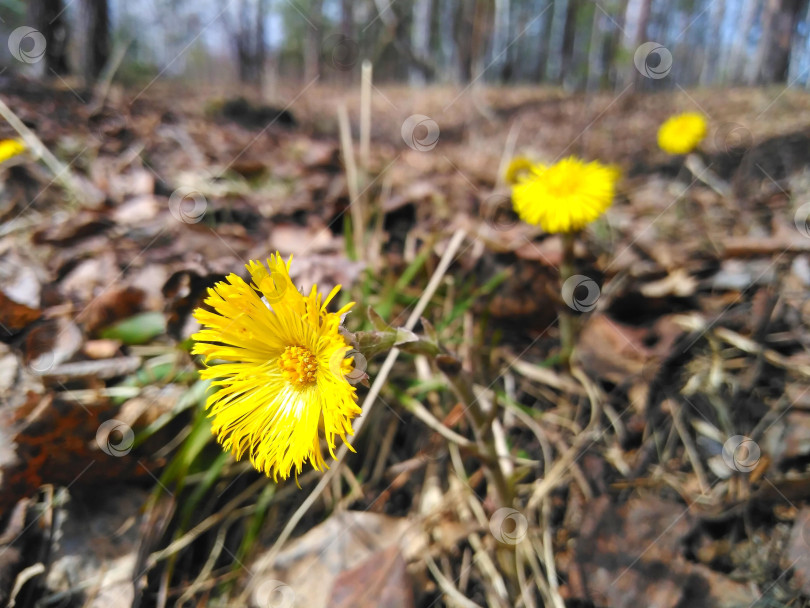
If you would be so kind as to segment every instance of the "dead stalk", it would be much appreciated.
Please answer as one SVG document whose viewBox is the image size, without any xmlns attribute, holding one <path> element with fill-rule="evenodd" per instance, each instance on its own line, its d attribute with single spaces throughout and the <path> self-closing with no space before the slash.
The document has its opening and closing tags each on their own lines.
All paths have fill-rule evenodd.
<svg viewBox="0 0 810 608">
<path fill-rule="evenodd" d="M 364 259 L 364 254 L 363 238 L 364 236 L 363 211 L 360 192 L 360 182 L 358 169 L 356 163 L 348 113 L 345 105 L 341 104 L 337 110 L 341 145 L 346 171 L 350 215 L 352 223 L 352 233 L 355 258 Z"/>
</svg>

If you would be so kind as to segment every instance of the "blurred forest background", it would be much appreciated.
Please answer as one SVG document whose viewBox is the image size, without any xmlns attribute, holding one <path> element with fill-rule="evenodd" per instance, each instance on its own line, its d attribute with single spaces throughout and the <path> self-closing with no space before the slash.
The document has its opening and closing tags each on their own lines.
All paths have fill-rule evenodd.
<svg viewBox="0 0 810 608">
<path fill-rule="evenodd" d="M 0 605 L 110 608 L 188 606 L 272 608 L 417 607 L 692 608 L 810 608 L 810 53 L 810 0 L 0 0 L 0 139 L 24 138 L 29 150 L 0 162 Z M 211 385 L 200 379 L 190 337 L 200 327 L 192 317 L 209 287 L 276 251 L 293 257 L 295 286 L 343 287 L 334 305 L 358 302 L 346 321 L 350 331 L 405 325 L 446 349 L 442 358 L 402 350 L 390 366 L 371 356 L 366 363 L 372 388 L 357 385 L 363 428 L 327 474 L 305 469 L 297 481 L 276 484 L 217 445 L 204 407 Z M 504 169 L 519 155 L 545 164 L 572 155 L 617 166 L 622 174 L 611 209 L 568 244 L 515 216 Z M 698 112 L 708 123 L 706 137 L 689 156 L 668 155 L 658 146 L 657 130 L 670 116 Z M 570 365 L 562 364 L 560 312 L 580 328 Z M 560 284 L 567 255 L 575 261 L 578 296 Z M 487 416 L 469 416 L 475 402 Z"/>
<path fill-rule="evenodd" d="M 386 0 L 237 0 L 218 2 L 181 0 L 130 2 L 111 0 L 3 0 L 0 4 L 0 34 L 6 36 L 20 24 L 35 28 L 46 41 L 45 59 L 31 70 L 48 79 L 77 74 L 86 80 L 96 79 L 114 50 L 124 53 L 117 78 L 128 84 L 146 84 L 156 76 L 207 85 L 229 85 L 235 73 L 243 83 L 272 89 L 279 79 L 357 78 L 347 73 L 359 57 L 371 59 L 377 71 L 377 82 L 440 83 L 467 83 L 474 79 L 501 84 L 527 83 L 564 85 L 568 90 L 598 90 L 620 87 L 639 77 L 631 58 L 641 44 L 652 40 L 665 48 L 648 59 L 652 68 L 670 63 L 673 77 L 681 86 L 761 84 L 787 82 L 800 87 L 810 86 L 810 3 L 806 0 L 424 0 L 393 2 Z M 0 65 L 19 68 L 6 47 L 0 49 Z"/>
</svg>

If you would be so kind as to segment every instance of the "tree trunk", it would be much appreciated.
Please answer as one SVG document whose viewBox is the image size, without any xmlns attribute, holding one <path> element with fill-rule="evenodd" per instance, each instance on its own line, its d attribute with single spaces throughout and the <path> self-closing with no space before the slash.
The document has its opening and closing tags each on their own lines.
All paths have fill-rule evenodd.
<svg viewBox="0 0 810 608">
<path fill-rule="evenodd" d="M 62 0 L 30 0 L 28 5 L 27 14 L 28 23 L 44 36 L 46 45 L 42 69 L 45 77 L 55 74 L 63 75 L 68 73 L 67 52 L 68 29 L 63 13 L 64 9 Z"/>
<path fill-rule="evenodd" d="M 745 67 L 749 61 L 747 49 L 747 40 L 754 25 L 757 11 L 758 0 L 741 0 L 742 4 L 741 15 L 739 20 L 740 26 L 737 31 L 729 52 L 730 74 L 730 79 L 732 83 L 738 83 L 742 80 Z"/>
<path fill-rule="evenodd" d="M 564 82 L 572 77 L 574 62 L 576 31 L 576 23 L 579 4 L 579 0 L 568 0 L 563 37 L 561 60 L 562 71 L 560 81 Z"/>
<path fill-rule="evenodd" d="M 304 67 L 304 80 L 309 83 L 320 76 L 320 47 L 322 42 L 321 35 L 322 13 L 323 0 L 314 0 L 311 4 L 311 10 L 309 14 L 309 20 L 312 24 L 308 26 L 306 38 L 304 46 L 304 55 L 303 59 Z"/>
<path fill-rule="evenodd" d="M 80 11 L 81 29 L 83 38 L 81 42 L 81 71 L 86 86 L 91 86 L 96 80 L 104 66 L 109 54 L 109 46 L 110 40 L 108 6 L 106 0 L 81 0 Z"/>
<path fill-rule="evenodd" d="M 241 0 L 237 8 L 237 17 L 235 23 L 228 12 L 223 12 L 223 18 L 225 26 L 236 54 L 239 81 L 244 84 L 257 87 L 259 92 L 263 92 L 266 58 L 266 42 L 265 19 L 268 12 L 268 0 L 256 0 L 255 4 L 249 0 Z"/>
<path fill-rule="evenodd" d="M 549 46 L 550 50 L 548 59 L 547 80 L 554 82 L 560 82 L 563 76 L 563 71 L 562 58 L 564 54 L 565 35 L 564 35 L 567 19 L 569 0 L 553 0 L 553 12 L 549 35 Z"/>
<path fill-rule="evenodd" d="M 474 27 L 477 0 L 468 0 L 458 4 L 457 17 L 454 30 L 454 36 L 456 43 L 458 62 L 458 77 L 461 82 L 469 82 L 472 77 L 473 51 L 473 38 L 472 34 Z"/>
<path fill-rule="evenodd" d="M 806 67 L 808 59 L 810 56 L 810 34 L 806 29 L 799 35 L 794 37 L 793 47 L 791 53 L 791 63 L 789 67 L 788 79 L 790 83 L 794 83 L 799 82 L 805 89 L 810 88 L 810 79 L 808 76 Z M 810 1 L 804 9 L 804 15 L 802 19 L 804 23 L 810 23 Z"/>
<path fill-rule="evenodd" d="M 718 34 L 722 28 L 722 24 L 725 12 L 725 0 L 715 0 L 711 7 L 710 22 L 711 26 L 707 29 L 708 35 L 704 41 L 704 48 L 705 60 L 699 78 L 700 85 L 707 85 L 714 84 L 718 79 L 723 77 L 723 74 L 718 75 L 719 60 L 721 56 L 722 46 L 722 42 L 721 38 Z"/>
<path fill-rule="evenodd" d="M 649 26 L 651 11 L 651 0 L 640 0 L 638 3 L 638 17 L 636 23 L 636 27 L 632 47 L 629 51 L 634 54 L 641 44 L 647 41 L 647 31 Z M 637 89 L 642 86 L 645 76 L 635 69 L 632 70 L 633 77 L 632 81 L 634 81 Z"/>
<path fill-rule="evenodd" d="M 508 46 L 510 42 L 509 38 L 510 26 L 510 15 L 511 5 L 510 0 L 494 0 L 494 20 L 492 40 L 492 57 L 491 64 L 493 73 L 497 74 L 497 78 L 502 81 L 508 81 L 510 74 L 510 67 Z"/>
<path fill-rule="evenodd" d="M 341 0 L 341 32 L 346 38 L 354 39 L 354 17 L 352 0 Z"/>
<path fill-rule="evenodd" d="M 547 67 L 549 52 L 550 33 L 553 14 L 553 9 L 548 4 L 554 0 L 539 0 L 538 11 L 542 11 L 542 15 L 540 18 L 540 28 L 538 38 L 537 36 L 536 57 L 533 78 L 537 83 L 541 82 L 545 79 Z"/>
<path fill-rule="evenodd" d="M 457 53 L 455 28 L 457 11 L 455 5 L 454 0 L 438 0 L 440 3 L 439 10 L 439 21 L 442 25 L 442 35 L 438 36 L 440 49 L 442 77 L 446 81 L 459 81 L 458 66 L 456 59 Z M 445 24 L 451 24 L 451 36 L 446 35 Z"/>
<path fill-rule="evenodd" d="M 746 79 L 749 84 L 766 84 L 785 81 L 789 67 L 792 39 L 797 27 L 799 16 L 805 4 L 804 0 L 766 0 L 761 21 L 762 25 L 762 35 L 758 45 L 756 55 Z"/>
<path fill-rule="evenodd" d="M 257 30 L 254 30 L 255 15 L 252 14 L 252 3 L 247 0 L 241 0 L 239 7 L 238 21 L 239 25 L 235 39 L 239 68 L 240 81 L 245 84 L 253 85 L 257 84 L 259 78 L 257 60 L 257 52 L 258 44 L 256 40 Z"/>
<path fill-rule="evenodd" d="M 603 12 L 599 7 L 595 7 L 592 22 L 591 33 L 588 51 L 587 64 L 587 75 L 586 88 L 590 91 L 598 90 L 602 86 L 605 66 L 604 57 L 606 43 L 605 28 L 603 23 L 606 19 Z"/>
<path fill-rule="evenodd" d="M 433 8 L 433 0 L 416 0 L 413 4 L 413 16 L 411 26 L 411 44 L 414 56 L 423 61 L 429 56 L 430 48 L 431 20 Z M 411 85 L 422 86 L 426 83 L 426 73 L 417 65 L 412 64 L 409 68 L 409 81 Z"/>
<path fill-rule="evenodd" d="M 639 4 L 639 14 L 635 36 L 635 43 L 636 47 L 640 46 L 646 39 L 651 13 L 651 0 L 641 0 Z"/>
<path fill-rule="evenodd" d="M 488 64 L 487 57 L 487 50 L 492 36 L 493 14 L 489 2 L 483 2 L 478 1 L 474 2 L 475 10 L 471 35 L 472 80 L 484 79 L 486 76 L 484 73 Z"/>
<path fill-rule="evenodd" d="M 628 0 L 619 0 L 615 19 L 616 23 L 614 28 L 609 36 L 605 46 L 605 54 L 604 59 L 606 75 L 606 85 L 611 88 L 615 88 L 620 81 L 621 73 L 621 66 L 617 65 L 616 61 L 618 52 L 622 45 L 622 38 L 626 23 L 626 15 Z"/>
<path fill-rule="evenodd" d="M 255 31 L 255 80 L 261 92 L 263 88 L 266 57 L 265 19 L 267 12 L 267 0 L 257 0 L 257 19 Z"/>
<path fill-rule="evenodd" d="M 766 63 L 768 57 L 771 51 L 771 47 L 774 43 L 775 31 L 775 24 L 780 7 L 780 0 L 765 0 L 760 21 L 761 27 L 761 36 L 754 57 L 753 61 L 749 63 L 745 72 L 745 80 L 747 84 L 755 84 L 758 82 L 768 82 L 767 74 L 770 70 Z"/>
</svg>

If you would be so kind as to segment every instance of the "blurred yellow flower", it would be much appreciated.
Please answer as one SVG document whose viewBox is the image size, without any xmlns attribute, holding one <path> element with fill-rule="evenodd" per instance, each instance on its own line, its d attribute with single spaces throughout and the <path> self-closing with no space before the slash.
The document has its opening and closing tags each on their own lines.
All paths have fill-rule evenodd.
<svg viewBox="0 0 810 608">
<path fill-rule="evenodd" d="M 535 165 L 531 167 L 526 177 L 522 177 L 512 188 L 512 197 L 514 209 L 522 220 L 528 223 L 541 226 L 544 231 L 550 233 L 572 232 L 580 230 L 603 214 L 612 203 L 619 174 L 616 168 L 596 162 L 586 162 L 573 156 L 564 159 L 551 166 Z"/>
<path fill-rule="evenodd" d="M 18 140 L 7 139 L 5 140 L 0 140 L 0 163 L 1 163 L 20 154 L 25 151 L 26 147 L 22 141 Z"/>
<path fill-rule="evenodd" d="M 220 360 L 225 362 L 202 369 L 201 378 L 212 379 L 222 388 L 208 398 L 207 405 L 213 418 L 212 429 L 220 443 L 239 460 L 247 452 L 254 467 L 277 480 L 288 478 L 294 467 L 296 478 L 307 460 L 318 470 L 326 468 L 320 445 L 320 430 L 324 433 L 330 454 L 335 458 L 335 438 L 352 434 L 351 420 L 362 412 L 357 404 L 356 390 L 344 376 L 352 370 L 352 359 L 345 356 L 351 349 L 340 332 L 341 318 L 354 304 L 349 304 L 335 313 L 327 313 L 326 306 L 340 290 L 339 286 L 325 297 L 314 286 L 307 297 L 295 290 L 289 275 L 291 259 L 285 262 L 277 252 L 267 260 L 267 267 L 256 260 L 246 265 L 251 275 L 252 285 L 233 273 L 210 289 L 206 302 L 215 312 L 200 308 L 193 315 L 204 327 L 192 337 L 196 342 L 191 353 L 203 355 L 207 364 Z"/>
<path fill-rule="evenodd" d="M 504 179 L 507 184 L 513 185 L 519 182 L 521 178 L 526 177 L 529 173 L 533 165 L 533 163 L 527 157 L 518 156 L 511 160 L 504 173 Z"/>
<path fill-rule="evenodd" d="M 707 133 L 707 121 L 700 113 L 683 113 L 669 118 L 660 127 L 658 133 L 658 144 L 661 149 L 670 154 L 677 155 L 687 154 L 693 151 L 705 137 Z"/>
</svg>

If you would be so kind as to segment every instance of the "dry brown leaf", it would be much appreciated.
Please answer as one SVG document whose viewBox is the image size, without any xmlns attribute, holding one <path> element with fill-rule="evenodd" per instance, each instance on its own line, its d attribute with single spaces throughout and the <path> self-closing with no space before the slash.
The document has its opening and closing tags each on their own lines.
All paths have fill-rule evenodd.
<svg viewBox="0 0 810 608">
<path fill-rule="evenodd" d="M 398 547 L 392 546 L 385 550 L 374 553 L 353 569 L 341 573 L 334 582 L 328 608 L 354 608 L 358 606 L 383 606 L 387 608 L 413 608 L 414 604 L 413 592 L 406 568 L 406 563 Z"/>
<path fill-rule="evenodd" d="M 418 532 L 413 530 L 413 523 L 405 519 L 358 511 L 345 511 L 334 514 L 325 521 L 290 543 L 276 558 L 273 564 L 268 561 L 269 555 L 261 553 L 249 568 L 253 574 L 250 583 L 252 607 L 263 608 L 262 602 L 271 593 L 295 599 L 293 605 L 311 608 L 326 608 L 330 603 L 332 585 L 341 575 L 362 565 L 369 557 L 390 549 L 404 555 L 406 559 L 417 558 L 424 545 Z M 319 581 L 314 586 L 311 581 Z"/>
</svg>

